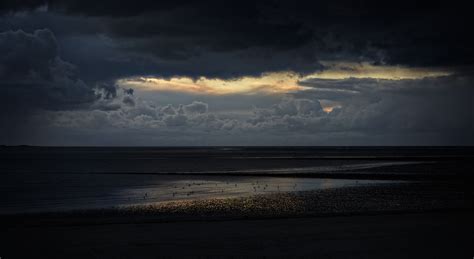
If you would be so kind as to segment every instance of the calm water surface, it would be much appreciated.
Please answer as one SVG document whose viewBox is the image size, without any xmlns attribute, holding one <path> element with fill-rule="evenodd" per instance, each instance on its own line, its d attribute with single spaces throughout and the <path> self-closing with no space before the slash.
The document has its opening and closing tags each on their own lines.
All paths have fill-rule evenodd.
<svg viewBox="0 0 474 259">
<path fill-rule="evenodd" d="M 288 192 L 393 183 L 397 181 L 333 179 L 290 177 L 302 173 L 351 173 L 370 172 L 376 174 L 392 173 L 403 174 L 426 173 L 456 173 L 452 170 L 444 170 L 445 164 L 439 162 L 453 157 L 472 156 L 472 149 L 410 148 L 159 148 L 5 148 L 0 148 L 0 213 L 36 212 L 109 207 L 176 200 L 236 197 L 278 192 Z M 455 167 L 449 166 L 464 171 L 462 163 L 455 161 Z"/>
</svg>

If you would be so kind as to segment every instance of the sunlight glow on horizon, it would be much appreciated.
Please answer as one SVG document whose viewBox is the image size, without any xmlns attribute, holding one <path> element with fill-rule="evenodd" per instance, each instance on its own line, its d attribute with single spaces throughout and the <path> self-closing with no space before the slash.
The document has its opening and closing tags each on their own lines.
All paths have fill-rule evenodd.
<svg viewBox="0 0 474 259">
<path fill-rule="evenodd" d="M 236 79 L 225 80 L 221 79 L 209 79 L 204 77 L 194 80 L 188 77 L 174 77 L 170 79 L 166 79 L 154 77 L 143 77 L 122 79 L 118 80 L 118 84 L 122 86 L 135 88 L 146 91 L 170 91 L 214 95 L 237 94 L 268 93 L 266 94 L 277 93 L 286 93 L 305 89 L 306 88 L 297 84 L 300 78 L 297 74 L 290 72 L 278 72 L 265 74 L 259 77 L 243 77 Z"/>
<path fill-rule="evenodd" d="M 304 90 L 309 88 L 299 84 L 299 82 L 310 79 L 341 80 L 353 78 L 361 79 L 394 80 L 413 80 L 434 77 L 448 76 L 454 73 L 446 69 L 424 68 L 413 68 L 398 66 L 376 66 L 368 63 L 332 62 L 321 62 L 327 69 L 307 75 L 302 75 L 292 72 L 277 72 L 265 73 L 258 77 L 247 76 L 235 79 L 222 79 L 201 77 L 197 79 L 193 79 L 189 77 L 173 77 L 169 79 L 149 76 L 147 77 L 135 77 L 125 78 L 117 80 L 117 84 L 122 87 L 131 88 L 144 91 L 160 91 L 179 92 L 195 94 L 217 95 L 238 94 L 282 94 Z"/>
</svg>

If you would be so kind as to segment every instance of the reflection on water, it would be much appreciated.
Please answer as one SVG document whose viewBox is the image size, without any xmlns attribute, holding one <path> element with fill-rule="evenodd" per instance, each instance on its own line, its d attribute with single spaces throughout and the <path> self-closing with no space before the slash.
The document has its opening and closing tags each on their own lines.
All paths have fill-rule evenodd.
<svg viewBox="0 0 474 259">
<path fill-rule="evenodd" d="M 126 204 L 144 203 L 188 199 L 228 198 L 229 197 L 242 197 L 260 194 L 267 194 L 281 192 L 292 192 L 336 188 L 350 186 L 359 186 L 373 184 L 387 183 L 394 181 L 371 180 L 355 180 L 333 179 L 295 178 L 285 178 L 267 177 L 249 178 L 239 177 L 219 178 L 214 177 L 206 179 L 182 180 L 163 182 L 159 182 L 155 185 L 129 188 L 119 191 L 118 196 L 127 198 Z"/>
<path fill-rule="evenodd" d="M 291 192 L 335 188 L 350 186 L 361 186 L 384 183 L 389 183 L 395 181 L 367 180 L 323 179 L 307 178 L 255 177 L 194 176 L 152 176 L 128 175 L 102 176 L 64 175 L 60 177 L 54 176 L 55 181 L 33 181 L 19 189 L 13 185 L 3 190 L 10 194 L 15 193 L 14 197 L 10 195 L 7 199 L 0 199 L 0 214 L 31 212 L 61 211 L 78 209 L 105 208 L 178 200 L 243 197 L 260 194 L 267 194 L 279 192 Z"/>
</svg>

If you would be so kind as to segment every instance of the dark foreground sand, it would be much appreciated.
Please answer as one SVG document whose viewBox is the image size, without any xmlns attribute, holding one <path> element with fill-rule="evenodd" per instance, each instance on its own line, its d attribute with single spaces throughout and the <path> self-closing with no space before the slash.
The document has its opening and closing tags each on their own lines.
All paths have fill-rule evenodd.
<svg viewBox="0 0 474 259">
<path fill-rule="evenodd" d="M 474 255 L 472 189 L 467 182 L 425 182 L 360 188 L 346 188 L 322 191 L 280 194 L 233 199 L 177 202 L 116 209 L 74 212 L 70 213 L 17 215 L 0 217 L 2 237 L 0 252 L 1 258 L 152 258 L 163 256 L 210 256 L 299 256 L 341 258 L 470 258 Z"/>
</svg>

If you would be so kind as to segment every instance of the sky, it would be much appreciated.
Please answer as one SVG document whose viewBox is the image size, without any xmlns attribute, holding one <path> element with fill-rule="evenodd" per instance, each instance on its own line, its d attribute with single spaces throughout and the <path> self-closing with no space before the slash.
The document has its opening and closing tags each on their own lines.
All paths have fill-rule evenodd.
<svg viewBox="0 0 474 259">
<path fill-rule="evenodd" d="M 230 146 L 239 145 L 278 146 L 321 145 L 325 146 L 406 145 L 474 145 L 473 129 L 474 113 L 474 38 L 472 31 L 473 17 L 469 8 L 458 1 L 350 1 L 346 0 L 304 1 L 189 1 L 185 0 L 141 1 L 19 0 L 5 0 L 0 5 L 0 145 L 107 146 Z"/>
</svg>

